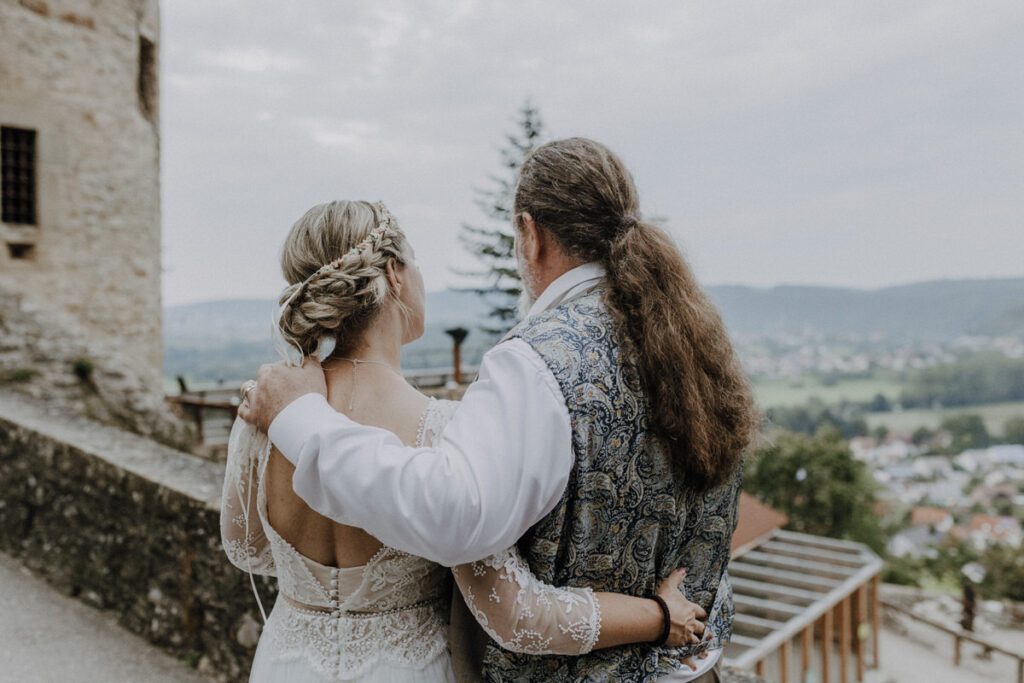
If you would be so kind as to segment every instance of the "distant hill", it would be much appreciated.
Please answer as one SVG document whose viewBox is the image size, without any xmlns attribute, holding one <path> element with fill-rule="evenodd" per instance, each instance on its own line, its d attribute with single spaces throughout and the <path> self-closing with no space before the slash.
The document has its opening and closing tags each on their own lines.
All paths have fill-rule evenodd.
<svg viewBox="0 0 1024 683">
<path fill-rule="evenodd" d="M 260 364 L 279 359 L 271 341 L 271 332 L 277 308 L 276 302 L 268 300 L 220 300 L 165 307 L 163 325 L 164 349 L 164 374 L 169 377 L 181 375 L 195 381 L 231 380 L 250 376 Z M 427 322 L 424 336 L 403 349 L 403 365 L 410 369 L 451 365 L 451 341 L 443 330 L 461 326 L 471 331 L 463 347 L 466 363 L 474 364 L 494 340 L 478 330 L 488 310 L 478 296 L 470 292 L 448 290 L 427 294 L 426 310 Z"/>
<path fill-rule="evenodd" d="M 227 344 L 243 342 L 263 342 L 267 340 L 271 331 L 277 306 L 276 302 L 269 300 L 218 300 L 186 305 L 172 306 L 164 308 L 163 335 L 166 348 L 190 348 L 200 350 L 220 348 Z"/>
<path fill-rule="evenodd" d="M 708 289 L 732 334 L 767 334 L 811 331 L 826 334 L 883 334 L 896 339 L 944 340 L 967 334 L 1024 334 L 1024 278 L 1012 279 L 937 281 L 871 290 L 806 286 L 759 288 L 743 286 L 716 286 Z M 180 374 L 199 380 L 234 379 L 251 375 L 256 366 L 276 357 L 269 340 L 276 303 L 264 300 L 230 300 L 166 307 L 164 316 L 165 374 L 171 377 Z M 450 364 L 450 342 L 443 329 L 461 325 L 471 331 L 463 351 L 467 363 L 475 363 L 494 340 L 479 330 L 488 308 L 474 293 L 449 290 L 427 294 L 427 329 L 422 339 L 406 347 L 402 362 L 408 369 Z"/>
<path fill-rule="evenodd" d="M 708 289 L 733 333 L 762 333 L 812 331 L 828 334 L 882 333 L 893 338 L 932 340 L 947 339 L 966 334 L 1005 334 L 1024 333 L 1024 278 L 1010 279 L 936 281 L 870 290 L 804 286 L 783 286 L 765 289 L 742 286 L 719 286 Z"/>
</svg>

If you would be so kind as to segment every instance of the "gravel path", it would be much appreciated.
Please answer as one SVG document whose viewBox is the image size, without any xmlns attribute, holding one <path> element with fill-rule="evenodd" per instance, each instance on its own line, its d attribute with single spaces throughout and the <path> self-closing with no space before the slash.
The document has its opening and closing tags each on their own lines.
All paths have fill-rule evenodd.
<svg viewBox="0 0 1024 683">
<path fill-rule="evenodd" d="M 971 644 L 963 644 L 961 667 L 953 667 L 953 638 L 903 617 L 896 617 L 901 628 L 894 628 L 890 625 L 883 626 L 881 633 L 882 666 L 880 671 L 871 672 L 865 683 L 1011 683 L 1016 680 L 1016 662 L 1008 657 L 996 655 L 986 658 L 979 658 L 980 648 Z M 1002 643 L 1009 647 L 1020 648 L 1024 634 L 1004 632 L 1010 642 Z M 984 634 L 986 638 L 998 641 L 1001 634 Z"/>
<path fill-rule="evenodd" d="M 117 625 L 112 616 L 59 593 L 43 581 L 33 576 L 10 557 L 0 553 L 0 681 L 26 683 L 51 683 L 55 681 L 75 681 L 79 683 L 165 682 L 205 683 L 206 679 L 185 665 Z"/>
</svg>

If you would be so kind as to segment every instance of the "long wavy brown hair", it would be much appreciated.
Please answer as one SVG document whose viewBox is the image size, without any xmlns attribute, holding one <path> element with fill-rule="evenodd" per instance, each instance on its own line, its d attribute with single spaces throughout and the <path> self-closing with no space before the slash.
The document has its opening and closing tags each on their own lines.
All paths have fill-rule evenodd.
<svg viewBox="0 0 1024 683">
<path fill-rule="evenodd" d="M 581 137 L 545 143 L 530 155 L 521 168 L 513 206 L 518 226 L 523 213 L 528 213 L 540 228 L 551 232 L 564 250 L 580 262 L 601 261 L 607 270 L 606 302 L 628 351 L 634 355 L 651 414 L 651 431 L 663 440 L 688 485 L 704 489 L 724 484 L 741 464 L 745 452 L 757 432 L 760 422 L 748 383 L 735 354 L 720 315 L 700 286 L 676 244 L 660 227 L 642 219 L 637 191 L 631 175 L 619 158 L 602 144 Z"/>
</svg>

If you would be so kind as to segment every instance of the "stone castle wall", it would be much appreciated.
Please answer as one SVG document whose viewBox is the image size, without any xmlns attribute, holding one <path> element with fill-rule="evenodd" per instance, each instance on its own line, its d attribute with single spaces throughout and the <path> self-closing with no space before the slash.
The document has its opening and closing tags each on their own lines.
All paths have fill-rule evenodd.
<svg viewBox="0 0 1024 683">
<path fill-rule="evenodd" d="M 79 330 L 93 341 L 107 345 L 120 359 L 124 371 L 139 375 L 158 394 L 161 390 L 161 358 L 159 132 L 156 59 L 159 41 L 157 0 L 0 0 L 0 125 L 37 130 L 37 227 L 0 223 L 0 285 L 24 295 L 29 303 L 68 314 L 80 323 Z M 31 245 L 31 251 L 14 259 L 11 244 Z"/>
<path fill-rule="evenodd" d="M 80 323 L 69 314 L 43 307 L 38 302 L 0 286 L 0 391 L 11 393 L 45 408 L 53 420 L 74 417 L 85 417 L 151 438 L 179 449 L 193 451 L 197 444 L 197 431 L 175 413 L 147 379 L 124 366 L 122 353 L 83 331 Z"/>
</svg>

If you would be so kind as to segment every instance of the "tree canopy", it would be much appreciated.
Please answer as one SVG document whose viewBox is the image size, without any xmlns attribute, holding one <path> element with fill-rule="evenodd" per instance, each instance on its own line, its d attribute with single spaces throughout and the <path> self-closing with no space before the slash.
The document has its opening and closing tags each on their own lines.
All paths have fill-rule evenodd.
<svg viewBox="0 0 1024 683">
<path fill-rule="evenodd" d="M 520 110 L 515 131 L 505 136 L 505 145 L 500 148 L 501 168 L 499 173 L 488 176 L 489 186 L 475 189 L 476 203 L 488 220 L 483 226 L 463 224 L 460 240 L 465 248 L 481 262 L 481 269 L 459 273 L 476 279 L 479 284 L 471 289 L 483 297 L 490 307 L 489 318 L 491 322 L 482 329 L 499 337 L 515 324 L 522 287 L 514 252 L 513 203 L 518 172 L 527 156 L 542 143 L 544 129 L 539 110 L 527 101 Z"/>
<path fill-rule="evenodd" d="M 1024 445 L 1024 415 L 1008 418 L 1004 424 L 1003 435 L 1003 440 L 1008 443 L 1015 444 L 1020 444 Z"/>
<path fill-rule="evenodd" d="M 948 417 L 942 420 L 940 428 L 950 434 L 951 442 L 948 448 L 949 453 L 959 453 L 969 449 L 985 448 L 991 444 L 991 438 L 982 416 L 975 414 L 961 414 Z"/>
<path fill-rule="evenodd" d="M 885 536 L 876 512 L 876 486 L 865 464 L 854 459 L 847 444 L 838 430 L 825 428 L 816 436 L 783 432 L 773 435 L 772 443 L 749 458 L 746 467 L 746 489 L 769 505 L 790 517 L 789 528 L 794 531 L 864 542 L 880 553 L 885 546 Z"/>
<path fill-rule="evenodd" d="M 944 406 L 949 407 L 1024 400 L 1024 360 L 1008 358 L 1001 353 L 978 353 L 953 363 L 923 369 L 911 375 L 906 388 L 901 394 L 900 403 L 906 408 Z"/>
</svg>

